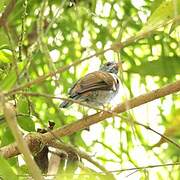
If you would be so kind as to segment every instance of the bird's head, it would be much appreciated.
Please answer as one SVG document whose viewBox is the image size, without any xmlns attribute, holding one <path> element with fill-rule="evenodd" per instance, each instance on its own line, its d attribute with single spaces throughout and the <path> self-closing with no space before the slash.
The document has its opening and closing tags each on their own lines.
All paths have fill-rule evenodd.
<svg viewBox="0 0 180 180">
<path fill-rule="evenodd" d="M 100 66 L 100 70 L 103 71 L 105 71 L 111 73 L 117 74 L 118 72 L 119 67 L 121 63 L 112 62 L 108 62 Z"/>
</svg>

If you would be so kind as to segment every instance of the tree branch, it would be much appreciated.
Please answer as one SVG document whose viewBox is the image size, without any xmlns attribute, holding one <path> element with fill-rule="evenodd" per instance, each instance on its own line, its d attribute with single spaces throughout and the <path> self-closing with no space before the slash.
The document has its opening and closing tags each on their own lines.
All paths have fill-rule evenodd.
<svg viewBox="0 0 180 180">
<path fill-rule="evenodd" d="M 41 93 L 25 92 L 18 92 L 15 94 L 20 94 L 26 96 L 32 96 L 37 97 L 39 98 L 40 96 L 45 98 L 58 99 L 67 101 L 78 104 L 79 105 L 81 105 L 85 107 L 91 108 L 98 111 L 111 114 L 111 116 L 115 116 L 121 118 L 123 118 L 121 119 L 125 121 L 128 120 L 130 119 L 126 117 L 118 114 L 117 112 L 111 110 L 107 110 L 97 107 L 95 107 L 86 103 L 76 100 L 69 98 L 62 98 L 57 96 L 53 96 L 48 94 Z M 136 121 L 133 120 L 132 123 L 135 123 L 133 124 L 139 125 L 159 135 L 163 139 L 167 142 L 169 142 L 173 144 L 180 149 L 180 145 L 176 143 L 176 142 L 164 135 L 153 129 L 147 125 L 145 125 Z M 129 109 L 129 105 L 127 101 L 125 101 L 126 106 L 126 110 Z M 56 138 L 58 138 L 59 137 L 52 133 L 52 131 L 48 131 Z"/>
<path fill-rule="evenodd" d="M 122 169 L 111 171 L 108 172 L 114 173 L 118 173 L 119 171 L 119 173 L 125 171 L 140 170 L 154 168 L 160 167 L 175 166 L 180 166 L 180 162 L 177 162 L 173 163 L 163 164 L 151 165 L 145 166 L 132 168 Z"/>
<path fill-rule="evenodd" d="M 26 136 L 30 136 L 28 145 L 30 149 L 35 149 L 31 146 L 35 146 L 33 142 L 38 142 L 42 141 L 45 144 L 47 144 L 58 137 L 61 137 L 73 134 L 73 133 L 86 128 L 93 124 L 97 123 L 101 121 L 114 115 L 113 113 L 105 111 L 102 112 L 98 113 L 97 113 L 69 124 L 61 128 L 56 129 L 50 132 L 44 133 L 46 134 L 41 134 L 37 133 L 37 137 L 34 132 L 34 134 L 32 137 L 31 133 Z M 127 102 L 120 104 L 116 106 L 113 110 L 114 113 L 121 113 L 138 106 L 165 96 L 180 91 L 180 81 L 177 81 L 177 82 L 167 85 L 161 88 L 157 89 L 145 94 L 139 96 L 127 101 Z M 15 149 L 14 144 L 13 144 L 0 148 L 0 154 L 3 156 L 7 158 L 11 157 L 20 153 L 16 147 Z M 162 136 L 165 140 L 170 142 L 180 149 L 180 145 L 166 137 L 166 136 L 160 134 L 153 130 L 148 126 L 147 126 L 135 121 L 134 124 L 143 126 L 144 127 Z M 11 151 L 10 152 L 11 146 L 13 151 Z M 128 102 L 128 110 L 127 108 L 127 104 Z"/>
<path fill-rule="evenodd" d="M 180 81 L 177 81 L 177 82 L 167 85 L 161 88 L 157 89 L 145 94 L 139 96 L 127 101 L 127 102 L 117 105 L 112 111 L 116 113 L 120 113 L 124 112 L 128 110 L 136 107 L 146 103 L 157 99 L 176 92 L 180 91 Z M 112 113 L 108 112 L 100 112 L 74 122 L 61 128 L 54 130 L 53 129 L 53 133 L 56 137 L 60 137 L 73 134 L 73 133 L 86 128 L 93 124 L 94 124 L 112 116 L 113 116 Z M 55 137 L 53 136 L 49 132 L 42 135 L 47 139 L 45 140 L 51 140 Z M 127 110 L 127 103 L 128 104 L 128 108 Z"/>
</svg>

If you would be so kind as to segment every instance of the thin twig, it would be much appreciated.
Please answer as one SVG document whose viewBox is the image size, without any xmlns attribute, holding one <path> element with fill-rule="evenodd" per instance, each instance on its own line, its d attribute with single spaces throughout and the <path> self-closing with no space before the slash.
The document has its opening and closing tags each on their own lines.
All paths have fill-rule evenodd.
<svg viewBox="0 0 180 180">
<path fill-rule="evenodd" d="M 18 56 L 19 61 L 22 61 L 22 49 L 24 37 L 25 29 L 25 23 L 27 11 L 27 2 L 28 4 L 27 0 L 24 0 L 23 6 L 24 10 L 23 14 L 21 18 L 22 19 L 21 22 L 21 31 L 20 38 L 18 43 L 19 51 L 19 58 Z"/>
<path fill-rule="evenodd" d="M 100 144 L 105 148 L 107 149 L 118 158 L 120 158 L 120 155 L 119 154 L 114 151 L 116 150 L 114 150 L 110 147 L 104 143 L 97 140 L 96 140 L 93 142 Z"/>
<path fill-rule="evenodd" d="M 108 171 L 110 173 L 119 173 L 127 171 L 137 170 L 141 170 L 154 168 L 158 168 L 172 166 L 180 166 L 180 162 L 176 162 L 174 163 L 160 164 L 152 165 L 137 167 L 133 168 L 129 168 L 116 170 Z M 95 172 L 92 172 L 88 173 L 79 173 L 81 174 L 76 173 L 73 175 L 83 175 L 98 174 Z M 27 173 L 27 175 L 25 174 L 19 174 L 16 176 L 29 177 L 30 177 Z M 57 175 L 55 174 L 53 175 L 52 173 L 51 175 L 47 175 L 47 177 L 51 177 L 51 176 L 53 177 Z M 104 173 L 102 172 L 97 172 L 100 173 Z"/>
<path fill-rule="evenodd" d="M 174 163 L 160 164 L 155 165 L 151 165 L 138 167 L 132 168 L 122 169 L 110 171 L 108 171 L 112 173 L 119 172 L 127 171 L 136 170 L 148 169 L 153 168 L 160 167 L 175 166 L 179 166 L 180 164 L 180 162 L 176 162 Z"/>
<path fill-rule="evenodd" d="M 40 11 L 37 25 L 38 41 L 39 46 L 42 53 L 43 55 L 44 53 L 44 58 L 47 60 L 49 69 L 53 72 L 57 71 L 57 70 L 54 64 L 53 63 L 52 59 L 49 53 L 49 50 L 47 45 L 44 41 L 44 14 L 46 7 L 48 4 L 48 0 L 44 0 L 41 7 Z M 55 74 L 55 79 L 56 87 L 60 86 L 59 85 L 57 74 Z"/>
</svg>

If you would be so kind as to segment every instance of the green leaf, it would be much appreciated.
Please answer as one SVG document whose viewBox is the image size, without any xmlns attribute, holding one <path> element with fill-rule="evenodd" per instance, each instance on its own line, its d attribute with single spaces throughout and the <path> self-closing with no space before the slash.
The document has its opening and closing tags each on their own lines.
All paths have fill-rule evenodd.
<svg viewBox="0 0 180 180">
<path fill-rule="evenodd" d="M 10 0 L 1 0 L 0 3 L 0 12 L 3 12 L 6 7 L 8 4 Z"/>
<path fill-rule="evenodd" d="M 8 180 L 9 179 L 18 180 L 17 176 L 14 172 L 10 165 L 9 165 L 8 161 L 4 159 L 4 158 L 0 156 L 0 175 L 2 179 Z"/>
<path fill-rule="evenodd" d="M 19 113 L 23 113 L 27 114 L 29 110 L 28 102 L 26 98 L 21 98 L 23 97 L 19 98 L 19 99 L 16 106 L 17 108 L 17 112 Z"/>
<path fill-rule="evenodd" d="M 4 146 L 13 142 L 14 142 L 14 138 L 11 131 L 8 127 L 3 127 L 1 139 L 1 146 Z"/>
<path fill-rule="evenodd" d="M 8 47 L 9 46 L 9 42 L 7 34 L 6 34 L 2 28 L 0 28 L 0 39 L 1 37 L 0 42 L 0 49 L 2 49 L 2 47 Z"/>
<path fill-rule="evenodd" d="M 4 49 L 2 50 L 0 50 L 0 62 L 7 63 L 12 62 L 12 54 L 10 50 Z"/>
<path fill-rule="evenodd" d="M 15 85 L 17 78 L 15 70 L 11 70 L 8 75 L 7 75 L 3 81 L 0 86 L 0 90 L 4 91 L 8 91 L 9 90 Z"/>
<path fill-rule="evenodd" d="M 161 59 L 149 62 L 145 62 L 138 66 L 133 65 L 130 69 L 127 70 L 128 73 L 137 73 L 144 76 L 150 75 L 153 76 L 163 76 L 168 77 L 173 75 L 180 74 L 180 65 L 179 58 L 177 57 L 163 57 Z"/>
<path fill-rule="evenodd" d="M 35 125 L 31 118 L 27 116 L 20 116 L 22 117 L 18 117 L 18 123 L 22 129 L 23 129 L 29 132 L 35 131 Z"/>
<path fill-rule="evenodd" d="M 152 15 L 151 15 L 146 24 L 141 30 L 139 33 L 141 33 L 153 30 L 153 29 L 158 27 L 160 25 L 167 21 L 171 20 L 172 19 L 176 16 L 180 14 L 180 0 L 175 1 L 178 3 L 175 5 L 174 6 L 174 1 L 172 0 L 170 1 L 163 1 L 157 9 L 156 7 L 156 9 Z"/>
<path fill-rule="evenodd" d="M 85 147 L 86 145 L 84 141 L 81 136 L 81 132 L 77 132 L 73 137 L 74 141 L 78 147 L 81 146 L 81 147 Z"/>
<path fill-rule="evenodd" d="M 152 13 L 157 9 L 164 0 L 155 0 L 157 1 L 153 1 L 151 5 L 150 9 Z"/>
</svg>

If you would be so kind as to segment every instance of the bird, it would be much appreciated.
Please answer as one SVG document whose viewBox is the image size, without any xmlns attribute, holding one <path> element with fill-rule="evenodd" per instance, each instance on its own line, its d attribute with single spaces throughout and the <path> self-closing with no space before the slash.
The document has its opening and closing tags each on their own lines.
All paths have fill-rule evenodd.
<svg viewBox="0 0 180 180">
<path fill-rule="evenodd" d="M 118 92 L 119 88 L 119 80 L 118 76 L 117 76 L 120 63 L 117 63 L 113 61 L 110 61 L 106 63 L 101 65 L 99 70 L 87 74 L 83 77 L 78 80 L 71 88 L 68 93 L 68 98 L 69 98 L 73 100 L 77 100 L 81 102 L 86 103 L 91 106 L 100 107 L 98 106 L 103 106 L 107 103 L 108 103 L 115 97 Z M 62 108 L 66 108 L 70 106 L 74 102 L 66 100 L 61 103 L 59 107 Z"/>
</svg>

